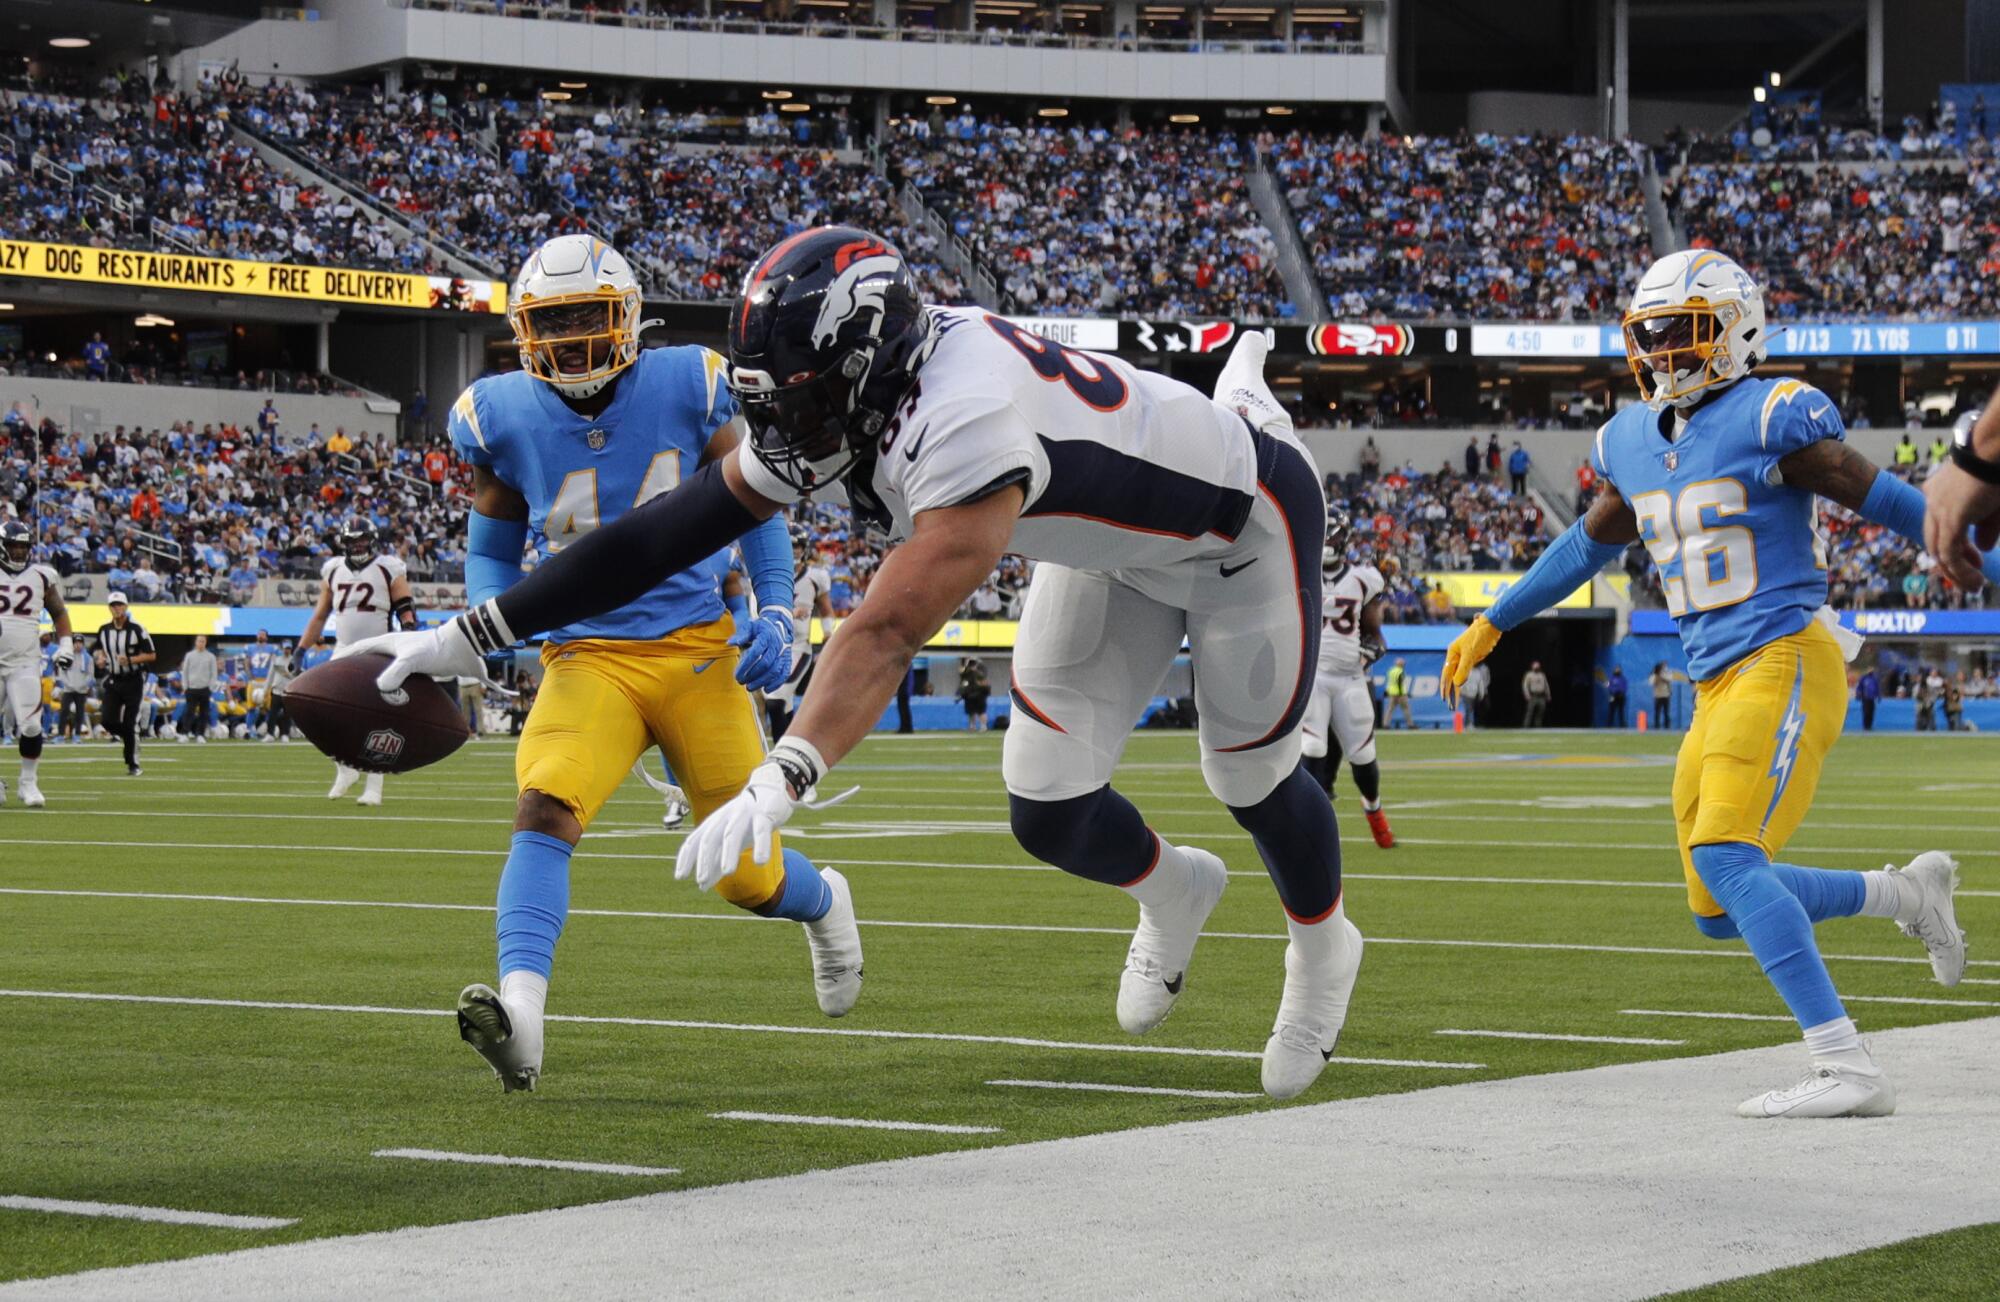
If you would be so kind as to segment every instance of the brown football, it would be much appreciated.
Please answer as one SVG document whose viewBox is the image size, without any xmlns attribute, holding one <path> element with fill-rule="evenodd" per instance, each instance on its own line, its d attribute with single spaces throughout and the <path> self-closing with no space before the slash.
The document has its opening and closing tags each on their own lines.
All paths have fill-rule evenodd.
<svg viewBox="0 0 2000 1302">
<path fill-rule="evenodd" d="M 464 744 L 470 734 L 460 706 L 434 679 L 414 675 L 394 694 L 384 695 L 374 681 L 390 661 L 385 655 L 367 654 L 328 661 L 297 677 L 283 689 L 286 707 L 294 723 L 319 750 L 343 764 L 366 771 L 397 773 L 420 768 L 446 758 Z"/>
</svg>

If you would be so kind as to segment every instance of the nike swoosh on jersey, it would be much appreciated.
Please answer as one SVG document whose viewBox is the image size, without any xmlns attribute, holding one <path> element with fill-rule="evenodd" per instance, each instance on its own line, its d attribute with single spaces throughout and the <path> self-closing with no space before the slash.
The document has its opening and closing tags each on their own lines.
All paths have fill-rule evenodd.
<svg viewBox="0 0 2000 1302">
<path fill-rule="evenodd" d="M 1830 410 L 1830 404 L 1811 409 L 1808 413 L 1809 419 L 1816 420 Z"/>
<path fill-rule="evenodd" d="M 1261 557 L 1253 557 L 1239 565 L 1232 567 L 1226 563 L 1220 563 L 1219 568 L 1221 576 L 1226 579 L 1256 563 Z"/>
<path fill-rule="evenodd" d="M 713 658 L 695 665 L 692 672 L 696 674 L 700 674 L 717 662 L 717 658 Z"/>
</svg>

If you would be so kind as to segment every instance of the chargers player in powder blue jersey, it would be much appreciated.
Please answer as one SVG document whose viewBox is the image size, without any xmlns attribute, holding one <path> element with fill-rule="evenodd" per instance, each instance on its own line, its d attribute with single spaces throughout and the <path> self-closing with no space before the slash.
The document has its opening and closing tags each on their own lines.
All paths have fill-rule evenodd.
<svg viewBox="0 0 2000 1302">
<path fill-rule="evenodd" d="M 469 984 L 458 1001 L 461 1035 L 493 1066 L 507 1091 L 534 1088 L 542 1072 L 544 1008 L 555 946 L 567 916 L 569 860 L 586 827 L 649 748 L 658 745 L 698 821 L 738 792 L 765 754 L 751 691 L 780 683 L 791 659 L 791 550 L 782 521 L 769 521 L 740 540 L 753 586 L 765 596 L 756 619 L 731 615 L 710 564 L 668 576 L 622 608 L 545 634 L 542 684 L 516 749 L 518 799 L 512 844 L 498 891 L 499 988 Z M 523 369 L 476 381 L 451 408 L 447 427 L 458 454 L 474 466 L 474 509 L 468 521 L 467 596 L 477 604 L 519 580 L 526 545 L 541 559 L 676 485 L 700 465 L 734 447 L 742 427 L 717 354 L 700 346 L 641 350 L 638 287 L 623 257 L 595 237 L 574 234 L 550 241 L 529 258 L 513 288 L 510 311 Z M 860 939 L 846 880 L 789 847 L 760 865 L 747 853 L 718 890 L 742 909 L 805 924 L 818 1006 L 831 1017 L 845 1014 L 859 995 Z"/>
<path fill-rule="evenodd" d="M 1926 947 L 1938 981 L 1955 986 L 1966 966 L 1966 944 L 1955 918 L 1956 863 L 1941 851 L 1922 854 L 1903 867 L 1870 872 L 1835 871 L 1774 862 L 1810 807 L 1823 761 L 1844 725 L 1848 698 L 1845 663 L 1860 647 L 1827 607 L 1826 563 L 1816 528 L 1817 496 L 1922 542 L 1924 496 L 1845 445 L 1839 410 L 1824 393 L 1795 379 L 1763 379 L 1750 374 L 1768 352 L 1762 292 L 1738 264 L 1714 250 L 1692 250 L 1663 258 L 1643 276 L 1625 319 L 1628 359 L 1645 402 L 1620 411 L 1598 431 L 1592 456 L 1602 485 L 1590 509 L 1448 651 L 1443 681 L 1450 696 L 1507 631 L 1575 589 L 1636 541 L 1643 542 L 1656 565 L 1695 680 L 1696 712 L 1678 754 L 1672 801 L 1690 907 L 1703 935 L 1744 941 L 1800 1024 L 1812 1062 L 1800 1083 L 1750 1098 L 1738 1108 L 1747 1117 L 1881 1116 L 1894 1111 L 1895 1090 L 1855 1031 L 1817 949 L 1812 924 L 1825 918 L 1860 915 L 1890 918 Z M 1988 577 L 2000 577 L 2000 564 L 1988 556 Z"/>
</svg>

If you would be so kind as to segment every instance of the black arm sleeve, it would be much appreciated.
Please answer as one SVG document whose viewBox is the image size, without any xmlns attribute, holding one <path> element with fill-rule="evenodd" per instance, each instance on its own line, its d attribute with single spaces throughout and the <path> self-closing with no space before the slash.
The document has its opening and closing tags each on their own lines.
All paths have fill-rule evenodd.
<svg viewBox="0 0 2000 1302">
<path fill-rule="evenodd" d="M 762 518 L 745 508 L 726 485 L 720 460 L 708 463 L 680 485 L 579 538 L 494 599 L 494 605 L 510 630 L 521 636 L 560 627 L 612 611 L 638 598 L 666 577 L 696 565 L 760 523 Z"/>
</svg>

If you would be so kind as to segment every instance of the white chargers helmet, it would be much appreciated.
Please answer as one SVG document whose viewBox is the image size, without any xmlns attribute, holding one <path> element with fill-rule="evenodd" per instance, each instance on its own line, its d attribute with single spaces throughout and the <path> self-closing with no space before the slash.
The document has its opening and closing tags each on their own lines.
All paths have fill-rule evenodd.
<svg viewBox="0 0 2000 1302">
<path fill-rule="evenodd" d="M 512 287 L 508 312 L 523 369 L 569 396 L 583 399 L 599 391 L 638 358 L 642 303 L 640 289 L 629 264 L 615 249 L 591 234 L 568 234 L 551 239 L 527 259 Z"/>
<path fill-rule="evenodd" d="M 1760 288 L 1738 263 L 1715 250 L 1686 250 L 1657 260 L 1641 279 L 1622 323 L 1628 361 L 1644 400 L 1654 409 L 1691 407 L 1711 389 L 1726 386 L 1747 375 L 1768 353 L 1765 306 Z"/>
</svg>

